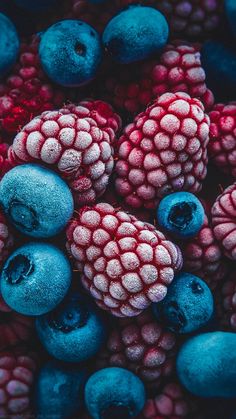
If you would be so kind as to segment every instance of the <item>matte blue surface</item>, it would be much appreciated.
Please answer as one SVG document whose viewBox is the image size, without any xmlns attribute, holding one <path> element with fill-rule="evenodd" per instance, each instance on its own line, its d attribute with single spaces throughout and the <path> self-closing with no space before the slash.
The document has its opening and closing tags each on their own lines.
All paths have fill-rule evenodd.
<svg viewBox="0 0 236 419">
<path fill-rule="evenodd" d="M 205 282 L 198 277 L 189 273 L 181 273 L 176 275 L 173 281 L 169 286 L 167 295 L 164 300 L 159 303 L 156 303 L 152 305 L 155 316 L 161 322 L 165 323 L 168 327 L 170 329 L 177 333 L 189 333 L 197 330 L 207 324 L 213 315 L 214 307 L 213 297 L 211 291 Z"/>
<path fill-rule="evenodd" d="M 17 32 L 15 27 L 8 17 L 1 13 L 0 14 L 0 78 L 2 77 L 9 71 L 16 61 L 18 55 L 19 49 L 19 40 Z"/>
<path fill-rule="evenodd" d="M 26 315 L 41 315 L 54 309 L 64 298 L 70 286 L 72 273 L 69 261 L 65 255 L 57 248 L 53 245 L 39 242 L 35 243 L 31 242 L 22 246 L 12 253 L 5 263 L 1 275 L 1 292 L 3 297 L 6 302 L 13 310 Z"/>
<path fill-rule="evenodd" d="M 224 3 L 225 13 L 228 20 L 229 25 L 232 32 L 235 37 L 236 35 L 236 1 L 234 0 L 225 0 Z"/>
<path fill-rule="evenodd" d="M 74 366 L 66 365 L 56 361 L 50 361 L 42 367 L 36 381 L 35 398 L 35 407 L 37 417 L 45 418 L 68 419 L 78 412 L 81 407 L 83 400 L 83 388 L 86 380 L 87 372 L 78 366 Z"/>
<path fill-rule="evenodd" d="M 39 54 L 42 65 L 48 76 L 55 82 L 64 86 L 78 86 L 92 80 L 95 76 L 102 57 L 102 52 L 100 38 L 97 32 L 91 26 L 84 22 L 79 20 L 64 20 L 53 25 L 43 33 L 39 48 Z"/>
<path fill-rule="evenodd" d="M 168 195 L 162 199 L 157 209 L 157 220 L 159 225 L 166 231 L 170 234 L 180 239 L 190 238 L 195 236 L 203 225 L 205 212 L 203 207 L 201 203 L 197 197 L 191 193 L 187 192 L 177 192 Z"/>
<path fill-rule="evenodd" d="M 52 237 L 62 231 L 73 214 L 74 205 L 72 195 L 70 190 L 66 183 L 62 180 L 58 174 L 48 169 L 35 164 L 18 165 L 8 172 L 3 178 L 0 183 L 0 204 L 6 214 L 17 229 L 28 236 L 44 238 Z"/>
<path fill-rule="evenodd" d="M 14 1 L 18 6 L 23 8 L 28 11 L 32 12 L 43 11 L 48 9 L 54 6 L 59 5 L 60 1 L 56 0 L 14 0 Z"/>
<path fill-rule="evenodd" d="M 91 357 L 97 353 L 106 338 L 106 327 L 97 309 L 83 296 L 77 293 L 73 293 L 68 295 L 59 307 L 52 312 L 40 317 L 36 321 L 36 327 L 39 338 L 46 349 L 51 355 L 60 360 L 68 362 L 81 362 Z"/>
<path fill-rule="evenodd" d="M 85 400 L 86 406 L 93 419 L 126 419 L 134 417 L 141 411 L 145 403 L 145 390 L 142 381 L 135 375 L 126 369 L 114 367 L 111 367 L 100 370 L 92 375 L 87 382 L 85 388 Z"/>
<path fill-rule="evenodd" d="M 164 16 L 152 7 L 132 6 L 116 15 L 107 25 L 102 36 L 104 46 L 115 61 L 122 63 L 129 63 L 145 59 L 160 51 L 163 46 L 167 43 L 169 30 L 167 22 Z"/>
<path fill-rule="evenodd" d="M 212 332 L 198 335 L 188 340 L 181 348 L 177 358 L 177 373 L 180 380 L 185 387 L 191 392 L 199 396 L 208 398 L 213 397 L 231 398 L 236 397 L 236 334 L 225 332 Z"/>
</svg>

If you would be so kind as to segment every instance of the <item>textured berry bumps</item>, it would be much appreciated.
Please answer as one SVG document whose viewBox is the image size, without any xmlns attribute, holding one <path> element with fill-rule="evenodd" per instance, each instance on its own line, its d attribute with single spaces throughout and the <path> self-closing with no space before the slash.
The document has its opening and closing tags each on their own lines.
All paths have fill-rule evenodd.
<svg viewBox="0 0 236 419">
<path fill-rule="evenodd" d="M 142 113 L 137 116 L 134 121 L 126 127 L 117 145 L 116 180 L 116 190 L 124 199 L 127 204 L 133 207 L 138 208 L 143 206 L 147 208 L 155 208 L 158 202 L 163 196 L 176 191 L 187 191 L 195 193 L 200 191 L 202 184 L 207 172 L 207 146 L 209 138 L 209 118 L 204 112 L 204 107 L 198 99 L 194 99 L 185 93 L 180 92 L 175 94 L 171 93 L 164 94 Z"/>
<path fill-rule="evenodd" d="M 81 280 L 84 286 L 95 299 L 97 304 L 103 309 L 109 311 L 116 316 L 123 317 L 136 316 L 153 302 L 159 301 L 165 297 L 168 285 L 173 280 L 174 272 L 181 267 L 182 259 L 179 249 L 171 242 L 167 240 L 163 234 L 155 229 L 155 227 L 137 220 L 137 218 L 115 209 L 109 204 L 102 203 L 89 208 L 83 206 L 67 228 L 68 248 L 76 262 L 76 266 L 81 274 Z"/>
<path fill-rule="evenodd" d="M 115 366 L 128 368 L 140 377 L 146 384 L 152 388 L 157 388 L 163 380 L 165 378 L 170 375 L 174 368 L 174 355 L 176 351 L 176 342 L 175 335 L 171 332 L 167 331 L 163 326 L 155 320 L 151 312 L 146 311 L 133 319 L 119 319 L 117 326 L 111 331 L 105 347 L 98 356 L 97 365 L 100 369 L 106 366 Z"/>
<path fill-rule="evenodd" d="M 212 208 L 212 222 L 214 230 L 214 234 L 219 243 L 222 247 L 225 255 L 232 260 L 236 260 L 236 184 L 228 186 L 224 191 L 216 200 Z"/>
<path fill-rule="evenodd" d="M 13 236 L 9 228 L 9 224 L 2 212 L 0 210 L 0 265 L 5 261 L 9 254 L 12 248 L 14 243 Z"/>
<path fill-rule="evenodd" d="M 214 164 L 224 172 L 236 178 L 236 102 L 232 102 L 226 105 L 222 104 L 216 104 L 213 109 L 209 114 L 210 120 L 210 140 L 208 145 L 209 157 Z"/>
<path fill-rule="evenodd" d="M 224 318 L 226 328 L 229 330 L 236 332 L 236 288 L 235 275 L 235 271 L 233 271 L 230 275 L 228 279 L 223 285 L 221 289 L 221 295 L 222 307 L 223 313 L 221 313 L 223 320 Z"/>
</svg>

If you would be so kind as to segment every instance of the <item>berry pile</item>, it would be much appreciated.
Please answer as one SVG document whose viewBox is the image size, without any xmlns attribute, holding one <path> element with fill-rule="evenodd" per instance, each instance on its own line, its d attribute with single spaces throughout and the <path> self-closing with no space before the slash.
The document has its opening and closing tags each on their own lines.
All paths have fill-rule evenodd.
<svg viewBox="0 0 236 419">
<path fill-rule="evenodd" d="M 0 344 L 0 419 L 20 419 L 43 418 L 95 419 L 233 419 L 235 415 L 236 377 L 236 101 L 236 2 L 229 0 L 41 0 L 2 0 L 0 6 Z"/>
</svg>

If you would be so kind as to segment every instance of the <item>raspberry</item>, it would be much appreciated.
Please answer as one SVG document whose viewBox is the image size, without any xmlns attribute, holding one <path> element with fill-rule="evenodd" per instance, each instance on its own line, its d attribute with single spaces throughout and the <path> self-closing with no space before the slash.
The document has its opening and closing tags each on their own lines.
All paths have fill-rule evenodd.
<svg viewBox="0 0 236 419">
<path fill-rule="evenodd" d="M 221 248 L 215 238 L 213 233 L 213 229 L 209 222 L 208 217 L 205 216 L 204 224 L 195 238 L 184 243 L 182 242 L 180 246 L 183 256 L 184 266 L 184 270 L 193 274 L 205 280 L 213 290 L 218 284 L 218 282 L 224 278 L 227 272 L 227 266 Z"/>
<path fill-rule="evenodd" d="M 1 378 L 0 391 L 1 402 L 0 409 L 0 418 L 6 418 L 17 419 L 22 418 L 26 419 L 32 417 L 32 413 L 30 407 L 30 394 L 33 387 L 34 378 L 36 370 L 36 362 L 33 354 L 27 353 L 25 349 L 19 347 L 9 352 L 0 352 L 0 374 Z"/>
<path fill-rule="evenodd" d="M 71 113 L 65 108 L 58 111 L 48 111 L 35 118 L 23 128 L 23 129 L 15 138 L 12 146 L 9 151 L 9 160 L 14 163 L 33 162 L 39 162 L 51 166 L 59 172 L 61 176 L 67 180 L 74 193 L 77 204 L 81 205 L 94 203 L 96 198 L 102 195 L 107 187 L 108 181 L 113 169 L 114 162 L 112 145 L 115 136 L 115 132 L 109 125 L 116 125 L 116 117 L 106 120 L 104 129 L 99 128 L 96 120 L 89 116 L 89 114 L 95 112 L 79 105 L 75 110 L 79 114 L 88 112 L 88 117 L 80 117 Z"/>
<path fill-rule="evenodd" d="M 209 127 L 209 118 L 204 113 L 203 105 L 199 100 L 191 98 L 185 93 L 180 92 L 174 94 L 170 93 L 164 94 L 142 113 L 137 116 L 134 121 L 126 127 L 117 145 L 116 180 L 116 190 L 124 199 L 127 204 L 133 207 L 138 208 L 143 206 L 150 209 L 155 208 L 159 200 L 164 196 L 175 191 L 187 191 L 195 193 L 201 190 L 201 184 L 207 174 L 207 150 Z"/>
<path fill-rule="evenodd" d="M 233 271 L 229 276 L 227 280 L 223 285 L 221 289 L 221 297 L 222 307 L 223 313 L 221 317 L 225 320 L 227 329 L 231 329 L 230 330 L 235 332 L 236 330 L 236 290 L 235 275 L 235 271 Z"/>
<path fill-rule="evenodd" d="M 18 61 L 12 71 L 8 76 L 5 81 L 0 84 L 0 130 L 10 134 L 14 134 L 35 116 L 46 110 L 54 109 L 62 105 L 65 96 L 62 90 L 51 83 L 46 76 L 41 67 L 38 55 L 38 48 L 40 37 L 33 35 L 29 41 L 22 42 L 21 49 Z"/>
<path fill-rule="evenodd" d="M 155 320 L 151 312 L 146 311 L 138 316 L 130 319 L 119 319 L 118 324 L 110 333 L 105 347 L 98 356 L 97 365 L 100 368 L 114 366 L 127 368 L 139 376 L 145 383 L 148 387 L 157 388 L 162 380 L 166 377 L 170 375 L 174 368 L 174 354 L 176 351 L 176 342 L 175 335 L 171 332 L 167 331 L 162 325 Z"/>
<path fill-rule="evenodd" d="M 198 46 L 192 46 L 182 42 L 176 42 L 166 46 L 158 60 L 145 62 L 139 65 L 139 67 L 132 65 L 119 68 L 115 72 L 115 76 L 110 77 L 105 80 L 105 85 L 108 92 L 109 99 L 116 107 L 131 113 L 136 113 L 141 111 L 152 100 L 165 93 L 182 91 L 189 94 L 190 96 L 199 98 L 203 103 L 207 111 L 213 106 L 214 100 L 213 94 L 207 87 L 205 81 L 205 72 L 201 64 L 200 52 Z"/>
<path fill-rule="evenodd" d="M 1 137 L 0 139 L 0 179 L 4 176 L 6 172 L 12 168 L 12 166 L 10 162 L 7 157 L 8 155 L 8 150 L 9 146 L 7 143 L 1 142 Z"/>
<path fill-rule="evenodd" d="M 34 321 L 32 318 L 21 315 L 13 311 L 8 307 L 0 295 L 0 311 L 1 315 L 0 330 L 0 350 L 13 346 L 23 342 L 29 341 L 32 335 Z"/>
<path fill-rule="evenodd" d="M 10 230 L 8 222 L 2 212 L 0 210 L 0 265 L 5 261 L 12 249 L 14 243 L 13 236 Z"/>
<path fill-rule="evenodd" d="M 218 167 L 224 172 L 231 175 L 236 179 L 236 102 L 231 102 L 227 105 L 221 104 L 216 104 L 213 109 L 209 114 L 210 120 L 210 139 L 208 147 L 209 156 L 213 163 Z"/>
<path fill-rule="evenodd" d="M 81 275 L 81 280 L 84 286 L 91 294 L 100 308 L 110 311 L 114 315 L 120 317 L 136 316 L 153 302 L 160 301 L 165 297 L 168 285 L 173 279 L 174 271 L 181 267 L 182 259 L 180 251 L 172 242 L 168 241 L 162 233 L 156 230 L 154 226 L 138 221 L 136 217 L 115 209 L 109 204 L 102 203 L 89 208 L 85 207 L 81 208 L 67 228 L 68 249 L 76 261 L 76 265 Z"/>
<path fill-rule="evenodd" d="M 225 255 L 232 260 L 236 260 L 236 196 L 236 183 L 223 190 L 224 191 L 216 200 L 212 208 L 212 222 L 216 239 L 218 240 L 223 249 Z"/>
</svg>

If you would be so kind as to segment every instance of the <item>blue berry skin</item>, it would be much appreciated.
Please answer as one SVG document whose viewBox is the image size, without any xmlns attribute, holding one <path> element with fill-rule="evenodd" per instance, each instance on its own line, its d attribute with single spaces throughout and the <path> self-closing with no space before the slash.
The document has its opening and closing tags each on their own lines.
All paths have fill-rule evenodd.
<svg viewBox="0 0 236 419">
<path fill-rule="evenodd" d="M 96 30 L 83 21 L 75 20 L 64 20 L 53 25 L 42 34 L 39 50 L 39 54 L 42 65 L 48 76 L 55 82 L 61 85 L 70 87 L 82 85 L 92 80 L 95 76 L 101 61 L 102 53 L 100 38 Z"/>
<path fill-rule="evenodd" d="M 145 403 L 145 390 L 142 381 L 135 375 L 126 369 L 114 367 L 102 369 L 92 375 L 87 382 L 85 388 L 85 401 L 88 411 L 93 419 L 127 419 L 135 417 L 142 409 Z"/>
<path fill-rule="evenodd" d="M 40 340 L 50 355 L 62 361 L 71 362 L 81 362 L 93 356 L 98 352 L 106 337 L 106 327 L 98 311 L 87 298 L 77 293 L 70 293 L 57 309 L 43 316 L 39 317 L 36 321 L 36 328 Z"/>
<path fill-rule="evenodd" d="M 157 319 L 161 322 L 165 323 L 168 328 L 176 333 L 191 333 L 205 326 L 212 318 L 214 310 L 214 306 L 213 297 L 211 291 L 205 282 L 198 277 L 189 273 L 181 273 L 176 275 L 173 281 L 169 286 L 167 295 L 162 302 L 153 304 L 153 311 Z"/>
<path fill-rule="evenodd" d="M 35 164 L 18 165 L 5 175 L 0 183 L 0 204 L 14 226 L 21 232 L 31 237 L 44 238 L 52 237 L 59 233 L 63 230 L 73 213 L 74 207 L 73 198 L 70 190 L 66 183 L 62 180 L 58 174 L 48 169 Z"/>
<path fill-rule="evenodd" d="M 14 1 L 17 5 L 18 6 L 30 12 L 40 12 L 49 9 L 54 6 L 58 5 L 59 6 L 60 1 L 56 0 L 14 0 Z"/>
<path fill-rule="evenodd" d="M 167 232 L 175 237 L 179 239 L 187 239 L 195 236 L 203 225 L 205 213 L 202 204 L 196 196 L 191 193 L 187 192 L 177 192 L 168 195 L 162 199 L 157 209 L 157 220 L 159 225 Z"/>
<path fill-rule="evenodd" d="M 224 101 L 235 100 L 236 84 L 236 50 L 231 47 L 230 46 L 220 42 L 211 40 L 204 43 L 201 52 L 201 62 L 206 74 L 206 79 L 207 85 L 213 92 L 218 102 L 219 101 Z"/>
<path fill-rule="evenodd" d="M 16 61 L 18 55 L 19 49 L 19 40 L 17 32 L 15 27 L 8 17 L 1 13 L 0 14 L 0 78 L 2 77 L 9 71 Z"/>
<path fill-rule="evenodd" d="M 231 398 L 236 397 L 236 334 L 227 332 L 215 331 L 217 332 L 203 333 L 191 338 L 182 345 L 177 358 L 177 374 L 182 384 L 192 393 L 198 396 L 207 398 L 214 397 Z"/>
<path fill-rule="evenodd" d="M 136 6 L 132 6 L 118 14 L 107 24 L 102 37 L 104 46 L 115 61 L 122 63 L 129 63 L 145 59 L 160 51 L 163 46 L 167 43 L 169 30 L 167 22 L 164 16 L 158 11 L 150 7 Z"/>
<path fill-rule="evenodd" d="M 22 246 L 12 253 L 5 263 L 1 275 L 1 292 L 4 299 L 9 306 L 14 310 L 22 314 L 37 316 L 48 312 L 54 309 L 64 298 L 70 286 L 71 282 L 72 273 L 69 261 L 65 255 L 57 248 L 53 245 L 45 243 L 33 242 Z"/>
<path fill-rule="evenodd" d="M 234 36 L 236 37 L 236 4 L 235 0 L 225 0 L 224 5 L 225 9 L 225 13 L 231 30 Z"/>
<path fill-rule="evenodd" d="M 77 413 L 82 406 L 83 398 L 83 390 L 87 375 L 86 371 L 81 368 L 82 367 L 67 365 L 54 360 L 49 362 L 43 366 L 37 378 L 35 393 L 35 405 L 36 417 L 43 418 L 69 419 Z"/>
</svg>

